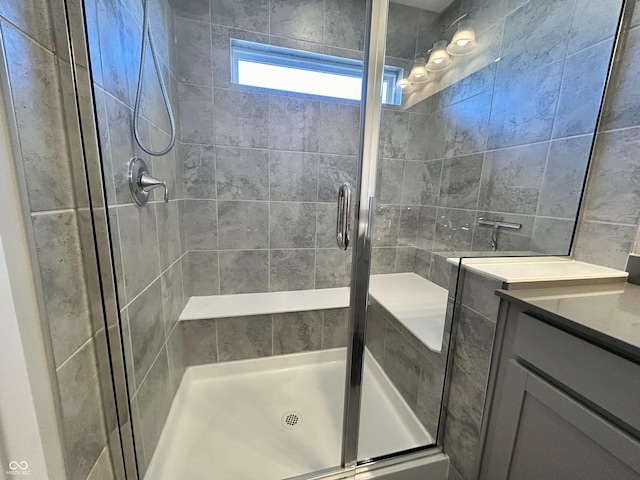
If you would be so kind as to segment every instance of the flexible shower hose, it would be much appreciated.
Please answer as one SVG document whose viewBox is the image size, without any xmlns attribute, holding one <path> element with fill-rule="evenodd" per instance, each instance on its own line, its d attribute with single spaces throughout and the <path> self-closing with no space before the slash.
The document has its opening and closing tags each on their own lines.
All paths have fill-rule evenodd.
<svg viewBox="0 0 640 480">
<path fill-rule="evenodd" d="M 142 45 L 137 90 L 135 101 L 133 125 L 135 139 L 142 150 L 148 154 L 154 156 L 161 156 L 166 154 L 173 148 L 176 137 L 175 119 L 164 81 L 151 29 L 149 12 L 150 6 L 150 0 L 143 0 L 143 22 Z M 170 140 L 167 146 L 163 149 L 159 151 L 153 151 L 151 148 L 144 145 L 139 133 L 139 118 L 141 105 L 147 45 L 150 45 L 151 52 L 157 76 L 163 99 L 170 123 Z"/>
</svg>

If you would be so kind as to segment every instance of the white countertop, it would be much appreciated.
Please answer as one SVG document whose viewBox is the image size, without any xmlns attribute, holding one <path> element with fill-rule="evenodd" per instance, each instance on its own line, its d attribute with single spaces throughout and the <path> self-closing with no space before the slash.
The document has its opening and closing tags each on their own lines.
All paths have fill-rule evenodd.
<svg viewBox="0 0 640 480">
<path fill-rule="evenodd" d="M 619 279 L 624 282 L 629 273 L 613 269 L 559 257 L 503 257 L 501 258 L 463 258 L 463 264 L 466 270 L 496 280 L 512 284 L 519 283 L 599 279 Z M 460 262 L 460 258 L 448 258 L 448 262 L 457 266 Z"/>
</svg>

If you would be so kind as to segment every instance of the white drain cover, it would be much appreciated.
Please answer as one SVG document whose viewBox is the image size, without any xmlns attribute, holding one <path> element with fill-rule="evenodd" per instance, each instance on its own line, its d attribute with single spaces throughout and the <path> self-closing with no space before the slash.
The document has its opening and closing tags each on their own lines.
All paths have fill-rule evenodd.
<svg viewBox="0 0 640 480">
<path fill-rule="evenodd" d="M 298 412 L 294 411 L 289 411 L 284 414 L 281 419 L 282 426 L 286 429 L 291 429 L 299 427 L 303 421 L 302 415 Z"/>
</svg>

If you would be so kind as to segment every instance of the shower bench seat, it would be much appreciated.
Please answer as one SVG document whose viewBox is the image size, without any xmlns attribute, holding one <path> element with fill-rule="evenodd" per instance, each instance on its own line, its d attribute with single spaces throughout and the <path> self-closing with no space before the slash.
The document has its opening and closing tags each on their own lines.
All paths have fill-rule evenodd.
<svg viewBox="0 0 640 480">
<path fill-rule="evenodd" d="M 371 275 L 370 286 L 370 296 L 402 324 L 429 349 L 437 352 L 441 350 L 448 293 L 445 289 L 413 273 Z M 336 309 L 349 307 L 350 287 L 322 289 L 209 296 L 195 296 L 190 298 L 180 317 L 180 321 L 200 320 L 295 312 Z"/>
</svg>

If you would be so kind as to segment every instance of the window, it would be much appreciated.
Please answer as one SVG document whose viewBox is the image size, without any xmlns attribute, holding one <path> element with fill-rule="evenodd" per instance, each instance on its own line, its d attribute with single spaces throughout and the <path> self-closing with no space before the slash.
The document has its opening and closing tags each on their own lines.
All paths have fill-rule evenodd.
<svg viewBox="0 0 640 480">
<path fill-rule="evenodd" d="M 242 85 L 292 92 L 355 100 L 361 99 L 363 61 L 361 61 L 256 43 L 231 39 L 232 82 Z M 383 103 L 400 105 L 402 90 L 396 88 L 397 81 L 403 78 L 403 69 L 385 65 L 382 90 Z"/>
</svg>

